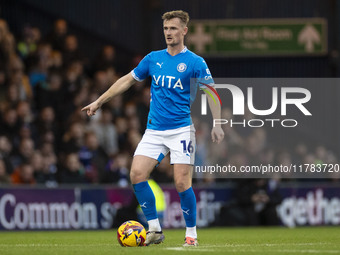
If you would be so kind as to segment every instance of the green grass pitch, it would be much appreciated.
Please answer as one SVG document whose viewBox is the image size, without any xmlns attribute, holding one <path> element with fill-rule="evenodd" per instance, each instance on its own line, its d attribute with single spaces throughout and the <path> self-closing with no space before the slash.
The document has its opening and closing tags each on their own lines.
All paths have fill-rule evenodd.
<svg viewBox="0 0 340 255">
<path fill-rule="evenodd" d="M 182 247 L 184 236 L 184 230 L 164 230 L 166 239 L 164 243 L 147 247 L 121 247 L 118 243 L 116 237 L 116 230 L 104 231 L 80 231 L 22 232 L 0 232 L 0 254 L 27 255 L 53 254 L 68 255 L 77 254 L 81 255 L 92 254 L 136 254 L 141 255 L 145 254 L 149 255 L 156 254 L 158 255 L 191 253 L 204 254 L 318 254 L 340 254 L 340 227 L 307 227 L 290 229 L 281 227 L 273 228 L 208 228 L 199 230 L 199 240 L 200 246 L 196 247 Z"/>
</svg>

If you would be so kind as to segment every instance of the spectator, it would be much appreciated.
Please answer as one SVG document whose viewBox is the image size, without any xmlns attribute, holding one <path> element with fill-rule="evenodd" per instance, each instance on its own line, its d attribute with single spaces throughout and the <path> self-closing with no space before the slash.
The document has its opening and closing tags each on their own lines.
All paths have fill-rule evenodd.
<svg viewBox="0 0 340 255">
<path fill-rule="evenodd" d="M 100 94 L 106 91 L 110 85 L 112 81 L 109 81 L 108 77 L 108 73 L 103 70 L 100 70 L 94 73 L 94 86 L 96 91 Z"/>
<path fill-rule="evenodd" d="M 37 151 L 34 152 L 30 162 L 34 170 L 34 177 L 37 183 L 41 184 L 45 184 L 46 186 L 53 187 L 57 186 L 56 175 L 56 168 L 55 163 L 51 162 L 50 163 L 51 159 L 49 157 L 45 158 L 41 153 L 41 152 L 37 150 Z"/>
<path fill-rule="evenodd" d="M 77 153 L 83 145 L 84 143 L 83 139 L 84 137 L 85 127 L 79 122 L 73 122 L 65 133 L 62 139 L 62 146 L 61 148 L 64 153 L 70 153 L 72 152 Z"/>
<path fill-rule="evenodd" d="M 18 42 L 17 47 L 17 49 L 22 59 L 26 60 L 25 59 L 36 52 L 39 43 L 41 38 L 41 33 L 39 29 L 40 28 L 29 26 L 31 25 L 26 25 L 23 30 L 23 36 L 22 40 Z"/>
<path fill-rule="evenodd" d="M 52 132 L 54 137 L 58 139 L 60 138 L 59 131 L 59 127 L 58 123 L 55 118 L 54 108 L 50 107 L 45 107 L 41 109 L 39 117 L 36 121 L 35 124 L 36 129 L 37 127 L 37 133 L 41 135 L 51 131 Z M 41 142 L 41 138 L 39 141 Z"/>
<path fill-rule="evenodd" d="M 28 124 L 23 124 L 20 126 L 19 133 L 19 138 L 20 140 L 25 139 L 30 139 L 32 138 L 35 144 L 35 141 L 32 135 L 32 133 L 33 127 L 32 127 Z"/>
<path fill-rule="evenodd" d="M 6 21 L 4 19 L 0 19 L 0 60 L 2 64 L 7 65 L 7 64 L 9 60 L 8 54 L 5 49 L 4 47 L 4 43 L 6 35 L 9 33 L 8 25 Z"/>
<path fill-rule="evenodd" d="M 125 153 L 121 153 L 111 160 L 109 162 L 102 177 L 102 182 L 105 183 L 113 183 L 117 184 L 121 187 L 126 187 L 128 186 L 129 174 L 129 165 L 130 167 L 129 156 Z"/>
<path fill-rule="evenodd" d="M 259 128 L 257 128 L 257 129 L 250 134 L 249 134 L 245 140 L 245 149 L 248 156 L 249 162 L 251 164 L 258 164 L 259 162 L 259 155 L 261 151 L 265 148 L 265 135 L 263 135 L 264 131 L 263 129 Z"/>
<path fill-rule="evenodd" d="M 62 170 L 60 178 L 60 183 L 77 184 L 75 183 L 79 184 L 86 183 L 85 172 L 85 170 L 80 162 L 77 154 L 75 153 L 71 153 L 66 156 L 64 168 Z"/>
<path fill-rule="evenodd" d="M 63 61 L 65 67 L 70 63 L 74 61 L 82 61 L 83 59 L 83 57 L 79 49 L 78 44 L 78 38 L 74 35 L 67 35 L 64 42 L 64 47 L 62 51 Z"/>
<path fill-rule="evenodd" d="M 23 161 L 13 173 L 11 176 L 12 183 L 15 184 L 35 184 L 34 174 L 34 170 L 32 166 L 28 163 Z"/>
<path fill-rule="evenodd" d="M 53 144 L 49 142 L 45 142 L 40 146 L 40 150 L 45 162 L 47 162 L 49 163 L 48 167 L 50 168 L 51 167 L 53 168 L 57 163 L 57 157 L 55 153 Z"/>
<path fill-rule="evenodd" d="M 308 151 L 306 144 L 302 143 L 304 142 L 299 142 L 294 148 L 294 163 L 296 164 L 300 164 L 303 160 L 306 155 L 307 155 Z"/>
<path fill-rule="evenodd" d="M 10 176 L 9 176 L 7 172 L 6 165 L 3 159 L 0 158 L 0 184 L 6 184 L 11 182 Z"/>
<path fill-rule="evenodd" d="M 97 137 L 95 133 L 90 131 L 90 132 L 85 133 L 84 140 L 84 146 L 80 149 L 79 154 L 80 163 L 81 162 L 85 168 L 85 173 L 86 177 L 89 181 L 93 183 L 97 183 L 103 179 L 103 173 L 109 159 L 107 154 L 101 146 L 99 145 Z"/>
<path fill-rule="evenodd" d="M 0 134 L 0 159 L 2 159 L 5 164 L 5 169 L 6 167 L 7 174 L 11 174 L 13 171 L 13 167 L 10 161 L 10 155 L 12 151 L 12 145 L 8 138 L 5 136 L 1 136 Z"/>
<path fill-rule="evenodd" d="M 3 60 L 5 64 L 10 62 L 9 61 L 13 58 L 16 57 L 16 44 L 15 39 L 12 33 L 7 32 L 7 33 L 3 35 L 2 40 L 0 45 L 3 57 Z"/>
<path fill-rule="evenodd" d="M 139 130 L 137 129 L 130 129 L 128 132 L 127 136 L 130 150 L 130 154 L 132 155 L 135 150 L 136 149 L 138 144 L 142 138 L 142 135 L 141 135 Z"/>
<path fill-rule="evenodd" d="M 18 56 L 14 56 L 10 59 L 9 66 L 8 80 L 10 86 L 15 86 L 18 90 L 18 98 L 21 100 L 25 100 L 29 101 L 31 100 L 33 96 L 33 92 L 31 86 L 28 76 L 24 73 L 24 66 L 22 61 Z"/>
<path fill-rule="evenodd" d="M 63 79 L 60 72 L 56 70 L 52 70 L 49 74 L 46 84 L 39 83 L 35 89 L 35 105 L 38 111 L 43 111 L 43 108 L 47 107 L 51 107 L 55 113 L 58 119 L 62 119 L 62 107 L 64 95 L 62 89 L 62 85 Z"/>
<path fill-rule="evenodd" d="M 127 141 L 128 136 L 127 135 L 128 125 L 127 120 L 123 117 L 117 117 L 115 122 L 116 130 L 117 130 L 118 146 L 120 151 L 125 151 L 129 150 L 129 147 Z"/>
<path fill-rule="evenodd" d="M 18 142 L 19 136 L 18 137 L 20 127 L 18 119 L 16 110 L 12 108 L 11 108 L 4 111 L 2 118 L 0 121 L 0 134 L 5 136 L 15 145 L 13 146 L 17 146 L 19 142 L 19 140 Z"/>
<path fill-rule="evenodd" d="M 134 116 L 129 118 L 128 121 L 129 130 L 134 130 L 141 134 L 142 134 L 142 130 L 141 125 L 137 116 L 135 114 Z"/>
<path fill-rule="evenodd" d="M 43 86 L 46 86 L 47 79 L 48 73 L 48 69 L 50 64 L 50 60 L 52 53 L 52 48 L 50 44 L 45 43 L 41 43 L 38 47 L 34 60 L 29 68 L 29 77 L 30 83 L 33 88 L 39 84 L 43 84 Z"/>
<path fill-rule="evenodd" d="M 113 67 L 109 67 L 105 69 L 106 75 L 107 73 L 107 78 L 109 82 L 109 85 L 111 82 L 111 84 L 118 80 L 120 78 L 116 71 L 117 70 Z"/>
<path fill-rule="evenodd" d="M 264 225 L 268 226 L 275 225 L 279 225 L 280 223 L 276 210 L 276 206 L 282 202 L 282 198 L 278 190 L 278 181 L 273 179 L 247 179 L 239 182 L 237 189 L 235 191 L 238 205 L 240 209 L 239 213 L 243 216 L 241 221 L 237 223 L 245 226 Z"/>
<path fill-rule="evenodd" d="M 70 123 L 75 122 L 84 122 L 88 119 L 82 114 L 81 110 L 85 102 L 87 102 L 88 88 L 84 86 L 77 92 L 73 98 L 68 104 L 64 104 L 64 107 L 62 107 L 61 115 L 63 116 L 64 121 L 66 121 Z M 65 112 L 69 112 L 66 115 Z"/>
<path fill-rule="evenodd" d="M 115 125 L 113 123 L 113 117 L 110 110 L 106 108 L 103 108 L 101 112 L 101 118 L 99 122 L 92 122 L 90 126 L 90 129 L 94 131 L 98 139 L 99 143 L 108 155 L 114 155 L 118 150 L 118 144 L 117 133 Z"/>
<path fill-rule="evenodd" d="M 282 150 L 277 153 L 276 160 L 276 164 L 274 165 L 282 166 L 280 165 L 290 167 L 292 164 L 292 159 L 291 155 L 288 151 Z M 279 173 L 280 177 L 281 178 L 285 178 L 287 182 L 287 180 L 291 180 L 292 178 L 291 173 Z"/>
<path fill-rule="evenodd" d="M 65 78 L 62 85 L 62 94 L 63 98 L 62 105 L 62 112 L 63 112 L 62 116 L 62 120 L 66 121 L 69 119 L 68 118 L 75 109 L 73 101 L 76 95 L 80 92 L 82 88 L 86 83 L 86 78 L 84 75 L 82 62 L 78 61 L 74 61 L 76 62 L 69 63 L 69 64 L 66 70 L 65 77 Z"/>
<path fill-rule="evenodd" d="M 56 50 L 53 50 L 50 56 L 49 63 L 49 68 L 50 70 L 54 70 L 61 71 L 63 66 L 63 60 L 61 52 Z"/>
<path fill-rule="evenodd" d="M 119 95 L 115 97 L 107 103 L 110 108 L 113 115 L 113 116 L 118 117 L 123 117 L 124 114 L 123 99 L 122 95 Z M 95 98 L 99 97 L 97 95 L 93 98 Z"/>
<path fill-rule="evenodd" d="M 17 107 L 16 106 L 18 120 L 20 124 L 25 124 L 30 125 L 33 121 L 34 117 L 29 103 L 26 101 L 19 101 Z"/>
<path fill-rule="evenodd" d="M 53 31 L 47 36 L 46 41 L 49 42 L 54 50 L 62 51 L 64 47 L 64 44 L 66 36 L 68 32 L 68 25 L 66 21 L 67 20 L 61 19 L 57 19 L 54 24 Z"/>
<path fill-rule="evenodd" d="M 16 108 L 16 107 L 20 100 L 19 95 L 19 91 L 18 87 L 14 85 L 11 85 L 7 87 L 6 92 L 6 97 L 0 103 L 0 110 L 3 114 L 5 112 L 10 108 Z"/>
<path fill-rule="evenodd" d="M 38 150 L 34 152 L 31 159 L 30 158 L 30 163 L 32 166 L 34 170 L 34 176 L 38 184 L 39 183 L 45 183 L 45 177 L 44 160 L 42 154 Z"/>
<path fill-rule="evenodd" d="M 105 70 L 108 68 L 115 68 L 117 67 L 116 52 L 115 48 L 111 45 L 105 45 L 102 49 L 100 53 L 97 57 L 94 62 L 94 67 L 95 71 L 104 70 Z"/>
<path fill-rule="evenodd" d="M 127 117 L 129 119 L 133 117 L 137 116 L 137 107 L 135 102 L 131 101 L 126 103 L 124 109 L 124 113 L 125 117 Z"/>
<path fill-rule="evenodd" d="M 21 140 L 19 146 L 18 151 L 14 153 L 15 154 L 11 156 L 11 162 L 14 168 L 15 168 L 24 163 L 24 162 L 28 162 L 32 156 L 34 151 L 34 143 L 32 139 L 30 138 L 25 138 Z"/>
</svg>

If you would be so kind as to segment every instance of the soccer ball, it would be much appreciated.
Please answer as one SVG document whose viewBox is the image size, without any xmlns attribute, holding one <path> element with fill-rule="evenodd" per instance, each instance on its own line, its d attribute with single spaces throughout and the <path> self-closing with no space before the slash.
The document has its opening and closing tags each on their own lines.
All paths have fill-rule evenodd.
<svg viewBox="0 0 340 255">
<path fill-rule="evenodd" d="M 144 242 L 145 242 L 146 234 L 145 228 L 139 222 L 131 220 L 125 222 L 118 228 L 117 235 L 118 242 L 119 242 L 121 246 L 134 247 L 139 246 L 143 246 Z"/>
</svg>

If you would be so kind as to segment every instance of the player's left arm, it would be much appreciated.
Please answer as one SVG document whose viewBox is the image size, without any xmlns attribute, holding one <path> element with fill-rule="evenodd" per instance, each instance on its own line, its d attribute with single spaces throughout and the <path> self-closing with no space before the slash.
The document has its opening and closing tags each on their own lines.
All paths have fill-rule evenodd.
<svg viewBox="0 0 340 255">
<path fill-rule="evenodd" d="M 210 95 L 207 94 L 207 92 L 205 92 L 207 95 L 208 100 L 208 104 L 212 114 L 213 119 L 221 119 L 221 105 L 219 99 L 215 93 L 210 93 Z M 224 138 L 224 132 L 222 128 L 221 129 L 221 124 L 215 124 L 214 122 L 214 127 L 212 128 L 211 135 L 212 141 L 217 143 L 219 144 Z M 210 96 L 211 94 L 212 96 L 212 97 Z"/>
<path fill-rule="evenodd" d="M 208 100 L 208 104 L 212 114 L 213 119 L 221 119 L 221 105 L 220 100 L 216 91 L 213 84 L 214 82 L 209 69 L 206 63 L 203 58 L 200 58 L 195 64 L 195 78 L 198 78 L 199 83 L 204 86 L 204 84 L 211 84 L 209 85 L 208 85 L 211 89 L 205 89 L 204 90 L 204 91 L 207 95 Z M 214 122 L 214 126 L 212 129 L 211 133 L 211 137 L 213 142 L 220 143 L 224 138 L 224 132 L 222 129 L 220 124 L 215 124 Z M 214 92 L 215 93 L 210 93 L 213 88 Z M 200 81 L 204 81 L 205 82 L 200 82 Z"/>
</svg>

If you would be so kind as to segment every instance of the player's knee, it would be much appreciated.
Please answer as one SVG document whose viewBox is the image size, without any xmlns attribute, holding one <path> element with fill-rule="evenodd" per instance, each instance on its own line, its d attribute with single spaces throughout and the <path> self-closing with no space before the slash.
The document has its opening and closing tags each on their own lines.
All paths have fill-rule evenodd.
<svg viewBox="0 0 340 255">
<path fill-rule="evenodd" d="M 140 170 L 135 168 L 136 169 L 132 168 L 130 172 L 130 179 L 132 184 L 136 184 L 142 182 L 147 181 L 148 177 L 144 172 Z"/>
<path fill-rule="evenodd" d="M 179 192 L 183 192 L 189 188 L 191 187 L 189 186 L 191 186 L 189 182 L 182 180 L 176 180 L 175 182 L 176 190 Z"/>
</svg>

